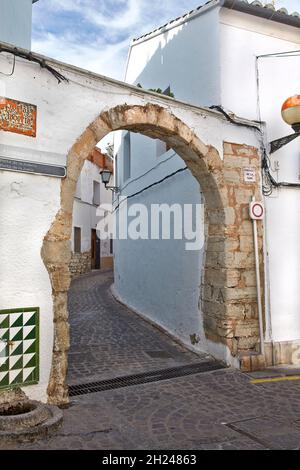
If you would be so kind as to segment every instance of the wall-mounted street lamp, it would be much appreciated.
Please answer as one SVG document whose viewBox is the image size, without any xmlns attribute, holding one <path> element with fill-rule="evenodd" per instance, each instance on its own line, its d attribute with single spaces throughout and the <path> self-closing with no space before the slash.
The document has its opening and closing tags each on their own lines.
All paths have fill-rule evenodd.
<svg viewBox="0 0 300 470">
<path fill-rule="evenodd" d="M 112 176 L 112 172 L 109 170 L 105 169 L 100 172 L 101 178 L 101 180 L 107 190 L 111 190 L 114 192 L 119 192 L 119 188 L 114 186 L 108 186 L 109 183 Z"/>
<path fill-rule="evenodd" d="M 281 138 L 270 143 L 270 152 L 271 154 L 278 150 L 292 141 L 296 138 L 300 136 L 300 95 L 294 95 L 286 100 L 283 104 L 282 109 L 282 116 L 283 120 L 293 128 L 294 133 L 285 137 Z"/>
</svg>

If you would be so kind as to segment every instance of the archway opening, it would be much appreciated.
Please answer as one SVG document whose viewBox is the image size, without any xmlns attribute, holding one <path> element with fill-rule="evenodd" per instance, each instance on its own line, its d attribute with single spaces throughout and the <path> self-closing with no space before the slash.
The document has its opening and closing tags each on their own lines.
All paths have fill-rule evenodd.
<svg viewBox="0 0 300 470">
<path fill-rule="evenodd" d="M 67 176 L 61 186 L 61 208 L 44 240 L 42 256 L 50 276 L 53 292 L 54 330 L 55 335 L 51 375 L 48 390 L 49 402 L 61 404 L 68 401 L 68 392 L 66 380 L 69 344 L 69 331 L 67 302 L 70 283 L 69 263 L 71 254 L 70 241 L 72 234 L 72 215 L 75 195 L 79 176 L 86 160 L 99 141 L 111 132 L 121 130 L 139 134 L 164 142 L 180 156 L 193 176 L 199 183 L 205 200 L 206 234 L 205 246 L 206 252 L 202 270 L 200 294 L 200 302 L 203 315 L 203 324 L 206 338 L 211 341 L 220 342 L 230 347 L 230 338 L 220 337 L 218 319 L 226 320 L 227 308 L 226 300 L 222 295 L 217 297 L 210 292 L 212 283 L 216 281 L 221 288 L 226 286 L 228 270 L 220 261 L 225 254 L 226 240 L 230 235 L 226 228 L 228 224 L 226 208 L 228 203 L 223 176 L 223 163 L 216 149 L 203 144 L 191 129 L 164 108 L 156 105 L 136 106 L 123 105 L 103 112 L 84 132 L 68 153 Z"/>
</svg>

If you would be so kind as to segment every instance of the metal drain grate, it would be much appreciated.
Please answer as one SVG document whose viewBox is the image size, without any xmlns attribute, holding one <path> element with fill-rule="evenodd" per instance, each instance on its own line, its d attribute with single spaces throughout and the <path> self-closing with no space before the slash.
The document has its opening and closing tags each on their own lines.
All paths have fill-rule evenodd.
<svg viewBox="0 0 300 470">
<path fill-rule="evenodd" d="M 223 369 L 224 365 L 215 361 L 208 362 L 203 362 L 177 367 L 161 370 L 148 372 L 129 376 L 119 377 L 112 379 L 84 384 L 69 386 L 69 394 L 71 397 L 115 389 L 136 385 L 167 380 L 173 378 L 177 378 L 212 371 Z"/>
</svg>

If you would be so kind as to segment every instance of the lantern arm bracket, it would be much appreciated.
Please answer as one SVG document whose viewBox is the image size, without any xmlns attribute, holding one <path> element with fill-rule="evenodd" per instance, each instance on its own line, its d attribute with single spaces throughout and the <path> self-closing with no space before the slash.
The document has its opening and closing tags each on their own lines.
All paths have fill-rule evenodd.
<svg viewBox="0 0 300 470">
<path fill-rule="evenodd" d="M 291 142 L 295 139 L 300 136 L 300 131 L 296 131 L 295 133 L 270 142 L 270 154 L 272 154 L 277 151 L 284 146 Z"/>
<path fill-rule="evenodd" d="M 120 188 L 116 186 L 108 186 L 108 184 L 105 184 L 105 189 L 110 190 L 116 193 L 120 192 Z"/>
</svg>

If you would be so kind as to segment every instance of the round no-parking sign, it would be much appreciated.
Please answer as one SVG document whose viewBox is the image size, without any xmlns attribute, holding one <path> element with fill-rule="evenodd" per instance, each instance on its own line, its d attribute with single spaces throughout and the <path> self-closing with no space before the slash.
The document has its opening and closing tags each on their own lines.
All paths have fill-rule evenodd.
<svg viewBox="0 0 300 470">
<path fill-rule="evenodd" d="M 264 219 L 265 211 L 264 206 L 262 202 L 251 202 L 250 207 L 250 216 L 252 220 L 262 220 Z"/>
</svg>

